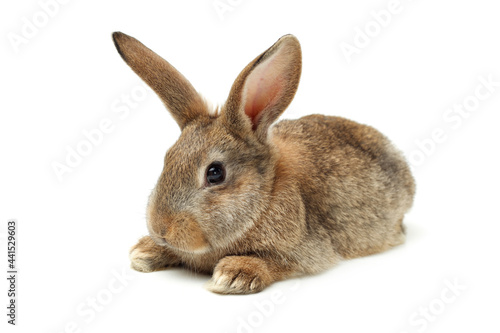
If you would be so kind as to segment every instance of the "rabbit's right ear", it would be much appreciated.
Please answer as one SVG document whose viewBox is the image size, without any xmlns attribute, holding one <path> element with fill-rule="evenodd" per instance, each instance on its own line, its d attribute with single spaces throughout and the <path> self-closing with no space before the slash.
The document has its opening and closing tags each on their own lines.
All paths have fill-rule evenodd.
<svg viewBox="0 0 500 333">
<path fill-rule="evenodd" d="M 144 45 L 136 39 L 120 32 L 114 32 L 112 36 L 116 47 L 120 55 L 136 74 L 144 80 L 156 93 L 161 99 L 176 121 L 181 129 L 189 122 L 202 115 L 208 115 L 206 104 L 187 79 L 165 60 Z"/>
<path fill-rule="evenodd" d="M 267 50 L 247 65 L 235 80 L 228 98 L 224 107 L 223 117 L 228 128 L 239 133 L 248 133 L 256 136 L 259 141 L 266 142 L 268 130 L 271 124 L 281 115 L 291 102 L 298 87 L 301 73 L 301 49 L 298 40 L 292 35 L 285 35 Z"/>
</svg>

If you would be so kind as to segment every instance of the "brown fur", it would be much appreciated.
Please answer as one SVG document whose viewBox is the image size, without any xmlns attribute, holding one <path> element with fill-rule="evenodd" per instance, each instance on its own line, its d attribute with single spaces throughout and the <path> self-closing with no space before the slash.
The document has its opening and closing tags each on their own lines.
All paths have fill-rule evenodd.
<svg viewBox="0 0 500 333">
<path fill-rule="evenodd" d="M 181 138 L 167 151 L 163 171 L 149 199 L 147 218 L 150 236 L 143 237 L 131 251 L 132 268 L 142 271 L 154 271 L 170 266 L 183 265 L 196 271 L 213 274 L 206 288 L 224 294 L 242 294 L 258 292 L 273 282 L 293 276 L 321 272 L 341 260 L 380 252 L 404 242 L 403 216 L 411 207 L 415 190 L 414 182 L 406 162 L 385 136 L 371 127 L 342 118 L 313 115 L 296 120 L 281 121 L 271 128 L 272 124 L 291 102 L 298 86 L 301 68 L 300 46 L 295 37 L 287 34 L 245 68 L 234 83 L 226 103 L 219 112 L 213 113 L 195 92 L 190 83 L 169 64 L 135 39 L 116 32 L 113 37 L 121 56 L 159 95 L 182 129 Z M 214 161 L 222 162 L 226 170 L 226 180 L 219 185 L 207 186 L 205 175 L 207 167 Z"/>
</svg>

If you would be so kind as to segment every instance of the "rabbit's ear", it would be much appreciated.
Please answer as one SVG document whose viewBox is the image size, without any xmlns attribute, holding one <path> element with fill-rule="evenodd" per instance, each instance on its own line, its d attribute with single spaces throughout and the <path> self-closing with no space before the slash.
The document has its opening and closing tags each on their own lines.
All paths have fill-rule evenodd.
<svg viewBox="0 0 500 333">
<path fill-rule="evenodd" d="M 124 60 L 138 76 L 142 78 L 159 96 L 181 129 L 188 123 L 202 114 L 206 115 L 208 111 L 206 105 L 201 97 L 196 91 L 187 79 L 165 60 L 144 45 L 136 39 L 120 32 L 114 32 L 112 36 L 116 47 L 119 53 Z"/>
<path fill-rule="evenodd" d="M 226 119 L 228 126 L 238 131 L 252 131 L 256 134 L 258 139 L 264 142 L 267 138 L 267 134 L 269 127 L 283 112 L 291 102 L 298 87 L 301 71 L 301 49 L 298 40 L 292 35 L 284 35 L 276 43 L 246 66 L 234 82 L 228 99 L 225 105 L 223 115 Z"/>
</svg>

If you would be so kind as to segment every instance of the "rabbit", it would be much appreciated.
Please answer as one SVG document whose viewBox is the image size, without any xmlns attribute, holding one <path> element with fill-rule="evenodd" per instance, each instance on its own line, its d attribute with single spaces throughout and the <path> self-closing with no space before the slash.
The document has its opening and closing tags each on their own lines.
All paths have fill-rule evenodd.
<svg viewBox="0 0 500 333">
<path fill-rule="evenodd" d="M 146 218 L 149 235 L 140 239 L 130 251 L 131 267 L 137 271 L 151 272 L 177 266 L 212 275 L 205 287 L 210 291 L 221 294 L 248 294 L 260 292 L 274 282 L 317 273 L 327 270 L 342 260 L 375 254 L 405 242 L 404 214 L 411 208 L 415 191 L 415 183 L 406 160 L 385 136 L 373 128 L 344 118 L 314 114 L 295 120 L 283 120 L 273 125 L 291 102 L 298 88 L 302 64 L 301 48 L 296 36 L 285 35 L 246 66 L 235 80 L 226 102 L 219 108 L 213 108 L 200 96 L 187 79 L 170 64 L 136 39 L 120 32 L 114 32 L 112 36 L 118 52 L 131 69 L 156 92 L 181 129 L 179 140 L 167 151 L 162 172 L 148 200 Z"/>
</svg>

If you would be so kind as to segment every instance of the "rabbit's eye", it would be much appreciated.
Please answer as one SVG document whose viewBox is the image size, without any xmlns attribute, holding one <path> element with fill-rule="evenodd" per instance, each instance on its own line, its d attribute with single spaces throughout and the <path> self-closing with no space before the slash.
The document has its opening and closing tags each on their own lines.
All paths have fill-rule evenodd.
<svg viewBox="0 0 500 333">
<path fill-rule="evenodd" d="M 225 171 L 223 165 L 219 162 L 215 162 L 211 164 L 210 164 L 207 169 L 206 178 L 209 185 L 214 185 L 219 184 L 223 182 L 225 178 Z"/>
</svg>

